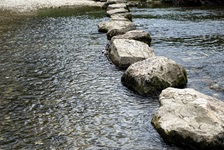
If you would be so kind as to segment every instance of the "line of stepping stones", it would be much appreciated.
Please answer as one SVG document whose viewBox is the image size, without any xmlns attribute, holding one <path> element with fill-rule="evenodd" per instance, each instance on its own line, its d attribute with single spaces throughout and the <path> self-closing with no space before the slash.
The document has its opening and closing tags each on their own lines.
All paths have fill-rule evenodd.
<svg viewBox="0 0 224 150">
<path fill-rule="evenodd" d="M 187 80 L 187 73 L 183 67 L 172 60 L 162 56 L 155 56 L 153 49 L 150 46 L 151 42 L 151 38 L 149 33 L 143 30 L 136 29 L 136 25 L 132 22 L 132 15 L 127 4 L 125 0 L 108 0 L 105 5 L 107 9 L 106 15 L 111 19 L 108 21 L 102 22 L 98 24 L 98 32 L 104 32 L 107 34 L 107 38 L 110 42 L 108 49 L 108 55 L 113 64 L 117 66 L 120 69 L 127 69 L 121 79 L 122 83 L 129 88 L 142 95 L 151 96 L 158 96 L 162 90 L 168 87 L 173 87 L 182 88 L 186 86 Z"/>
<path fill-rule="evenodd" d="M 107 9 L 107 15 L 111 19 L 108 21 L 102 22 L 98 24 L 98 31 L 103 32 L 107 34 L 107 38 L 110 42 L 107 53 L 112 63 L 120 69 L 126 69 L 121 78 L 121 81 L 123 85 L 143 96 L 151 96 L 151 97 L 160 95 L 159 99 L 161 104 L 161 106 L 152 119 L 152 123 L 163 138 L 168 142 L 175 143 L 178 145 L 191 148 L 202 149 L 208 149 L 213 148 L 220 149 L 224 149 L 224 103 L 216 98 L 205 95 L 192 89 L 186 88 L 187 82 L 187 73 L 183 66 L 179 65 L 175 61 L 163 56 L 156 56 L 153 50 L 150 46 L 151 42 L 151 38 L 149 33 L 143 30 L 138 30 L 132 20 L 132 15 L 130 11 L 129 6 L 126 0 L 108 0 L 102 8 Z M 177 88 L 184 88 L 186 89 L 175 89 Z"/>
</svg>

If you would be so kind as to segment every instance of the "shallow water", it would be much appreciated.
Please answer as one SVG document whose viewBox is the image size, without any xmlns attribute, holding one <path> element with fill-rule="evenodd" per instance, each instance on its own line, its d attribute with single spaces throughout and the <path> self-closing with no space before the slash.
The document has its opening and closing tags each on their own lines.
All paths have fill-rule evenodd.
<svg viewBox="0 0 224 150">
<path fill-rule="evenodd" d="M 148 31 L 152 37 L 152 46 L 155 51 L 156 55 L 160 55 L 165 56 L 174 60 L 178 63 L 184 66 L 188 74 L 188 87 L 193 88 L 203 93 L 219 98 L 220 100 L 224 100 L 224 70 L 223 66 L 224 62 L 224 14 L 223 8 L 198 8 L 196 7 L 192 8 L 188 7 L 184 8 L 168 7 L 170 8 L 155 8 L 147 9 L 149 8 L 134 9 L 132 10 L 135 17 L 134 21 L 138 26 L 138 28 Z"/>
<path fill-rule="evenodd" d="M 71 13 L 72 9 L 66 15 L 46 16 L 13 17 L 9 15 L 1 14 L 0 33 L 0 149 L 179 149 L 164 143 L 151 124 L 151 118 L 159 106 L 158 100 L 139 96 L 133 93 L 121 84 L 120 79 L 123 72 L 112 65 L 102 53 L 107 43 L 105 34 L 99 34 L 97 30 L 97 23 L 106 20 L 104 11 L 94 10 L 84 13 Z M 140 28 L 150 32 L 153 39 L 152 45 L 157 55 L 162 55 L 173 59 L 182 65 L 187 69 L 189 82 L 188 86 L 207 94 L 215 96 L 223 100 L 224 95 L 222 91 L 209 88 L 210 84 L 215 82 L 223 86 L 223 56 L 224 22 L 223 11 L 216 9 L 193 9 L 189 12 L 183 8 L 134 8 L 132 12 L 134 16 L 134 21 Z"/>
</svg>

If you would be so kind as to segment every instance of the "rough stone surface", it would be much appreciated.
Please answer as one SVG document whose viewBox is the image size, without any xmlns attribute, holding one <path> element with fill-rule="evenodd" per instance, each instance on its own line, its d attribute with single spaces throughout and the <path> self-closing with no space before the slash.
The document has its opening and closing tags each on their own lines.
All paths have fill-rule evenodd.
<svg viewBox="0 0 224 150">
<path fill-rule="evenodd" d="M 120 3 L 116 4 L 112 4 L 107 7 L 107 10 L 111 10 L 121 8 L 128 10 L 129 10 L 128 6 L 124 3 Z"/>
<path fill-rule="evenodd" d="M 132 14 L 129 12 L 125 13 L 122 13 L 114 14 L 110 16 L 111 20 L 123 20 L 132 21 Z"/>
<path fill-rule="evenodd" d="M 164 88 L 171 87 L 181 88 L 185 87 L 187 83 L 187 74 L 184 68 L 176 63 L 176 62 L 172 60 L 162 56 L 158 56 L 156 57 L 151 57 L 145 60 L 135 63 L 128 67 L 128 68 L 123 75 L 121 79 L 122 83 L 129 88 L 135 91 L 141 95 L 148 96 L 158 96 Z"/>
<path fill-rule="evenodd" d="M 114 39 L 132 39 L 140 41 L 145 43 L 149 45 L 150 47 L 151 42 L 151 38 L 149 33 L 143 30 L 134 30 L 130 31 L 125 33 L 126 34 L 115 36 L 111 39 L 113 40 Z"/>
<path fill-rule="evenodd" d="M 175 143 L 185 147 L 190 146 L 190 148 L 201 149 L 215 149 L 219 150 L 224 149 L 224 102 L 212 97 L 203 94 L 192 89 L 184 89 L 166 88 L 160 95 L 160 99 L 161 106 L 158 111 L 153 117 L 152 122 L 156 129 L 167 142 Z"/>
<path fill-rule="evenodd" d="M 137 29 L 135 28 L 137 27 L 133 24 L 131 24 L 131 25 L 123 27 L 114 28 L 109 30 L 107 33 L 107 39 L 110 40 L 111 40 L 111 38 L 115 36 L 124 34 L 129 31 Z"/>
<path fill-rule="evenodd" d="M 137 7 L 140 3 L 141 2 L 135 1 L 128 1 L 127 4 L 129 7 Z"/>
<path fill-rule="evenodd" d="M 109 48 L 109 57 L 114 64 L 118 67 L 122 69 L 125 69 L 132 64 L 138 61 L 143 60 L 150 57 L 154 56 L 154 51 L 146 44 L 145 43 L 134 40 L 122 39 L 116 39 L 111 41 L 111 44 Z"/>
<path fill-rule="evenodd" d="M 109 5 L 114 4 L 123 3 L 127 3 L 127 0 L 107 0 L 107 1 L 102 7 L 103 9 L 107 9 Z"/>
<path fill-rule="evenodd" d="M 107 0 L 107 2 L 112 3 L 110 2 L 115 3 L 126 3 L 128 1 L 126 0 Z"/>
<path fill-rule="evenodd" d="M 126 13 L 129 14 L 131 14 L 129 15 L 131 16 L 129 20 L 126 16 L 125 17 L 122 13 L 122 15 L 120 14 L 112 15 L 110 18 L 111 21 L 132 21 L 132 17 L 131 13 Z"/>
<path fill-rule="evenodd" d="M 136 27 L 134 23 L 130 21 L 108 21 L 106 22 L 102 22 L 98 24 L 98 31 L 101 32 L 105 32 L 105 33 L 109 31 L 109 30 L 116 29 L 124 29 L 126 28 L 135 29 Z"/>
<path fill-rule="evenodd" d="M 129 11 L 126 9 L 122 8 L 118 8 L 116 9 L 108 10 L 106 13 L 108 17 L 109 17 L 116 14 L 128 13 Z"/>
</svg>

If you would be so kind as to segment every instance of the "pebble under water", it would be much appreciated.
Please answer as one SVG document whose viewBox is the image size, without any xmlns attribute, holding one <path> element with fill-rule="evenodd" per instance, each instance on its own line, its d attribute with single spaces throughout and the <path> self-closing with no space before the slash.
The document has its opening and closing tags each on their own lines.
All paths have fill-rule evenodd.
<svg viewBox="0 0 224 150">
<path fill-rule="evenodd" d="M 45 16 L 14 17 L 0 13 L 0 149 L 126 149 L 180 149 L 174 146 L 166 144 L 155 130 L 151 124 L 151 118 L 159 107 L 159 103 L 157 99 L 142 97 L 132 92 L 122 85 L 120 79 L 123 72 L 110 63 L 102 52 L 107 44 L 106 35 L 98 33 L 97 24 L 109 19 L 105 17 L 104 11 L 96 9 L 82 13 L 69 14 L 68 16 Z M 189 11 L 183 8 L 133 8 L 134 21 L 139 28 L 150 32 L 153 40 L 152 45 L 157 55 L 162 55 L 170 58 L 187 68 L 189 82 L 188 86 L 206 94 L 217 97 L 222 100 L 224 99 L 223 84 L 223 77 L 224 71 L 223 67 L 224 57 L 223 49 L 224 31 L 224 13 L 219 9 L 205 9 L 193 8 Z M 218 89 L 211 88 L 211 84 L 217 84 Z"/>
</svg>

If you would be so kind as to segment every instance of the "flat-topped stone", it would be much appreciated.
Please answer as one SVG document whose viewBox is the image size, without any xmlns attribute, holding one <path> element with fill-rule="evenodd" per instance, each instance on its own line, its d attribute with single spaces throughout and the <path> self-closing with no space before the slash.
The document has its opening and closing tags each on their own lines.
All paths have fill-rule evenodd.
<svg viewBox="0 0 224 150">
<path fill-rule="evenodd" d="M 121 8 L 128 10 L 129 10 L 129 9 L 126 3 L 119 3 L 115 4 L 110 4 L 107 8 L 107 10 L 111 10 Z"/>
<path fill-rule="evenodd" d="M 111 44 L 109 48 L 109 57 L 114 64 L 118 67 L 122 69 L 125 69 L 129 66 L 134 63 L 145 59 L 150 57 L 154 56 L 154 52 L 152 48 L 151 48 L 146 44 L 145 43 L 134 40 L 122 39 L 116 39 L 111 41 Z"/>
<path fill-rule="evenodd" d="M 104 5 L 102 7 L 103 9 L 107 9 L 109 5 L 114 4 L 123 3 L 127 3 L 127 0 L 107 0 L 106 4 L 105 2 Z"/>
<path fill-rule="evenodd" d="M 106 12 L 108 17 L 109 17 L 116 14 L 128 13 L 129 11 L 127 9 L 123 8 L 116 8 L 118 9 L 113 9 L 109 10 Z"/>
<path fill-rule="evenodd" d="M 110 18 L 111 21 L 132 21 L 132 17 L 131 13 L 127 13 L 128 14 L 130 14 L 130 16 L 125 16 L 122 14 L 120 14 L 112 15 Z M 130 19 L 129 20 L 129 18 L 130 18 Z M 125 14 L 126 14 L 126 13 L 125 13 Z"/>
<path fill-rule="evenodd" d="M 134 25 L 124 26 L 126 27 L 121 27 L 110 29 L 107 33 L 107 39 L 110 40 L 111 40 L 111 38 L 115 36 L 124 34 L 129 31 L 137 29 L 135 28 L 137 27 L 133 24 Z"/>
<path fill-rule="evenodd" d="M 118 21 L 114 20 L 116 21 L 111 20 L 111 21 L 102 22 L 98 24 L 98 31 L 101 32 L 108 32 L 110 30 L 114 29 L 118 29 L 131 28 L 132 30 L 136 28 L 135 24 L 133 22 L 129 21 Z"/>
<path fill-rule="evenodd" d="M 114 14 L 110 16 L 111 20 L 123 20 L 132 21 L 132 14 L 129 12 L 125 13 L 120 13 Z"/>
<path fill-rule="evenodd" d="M 174 143 L 187 149 L 191 149 L 212 150 L 210 149 L 219 150 L 224 149 L 224 102 L 215 98 L 201 93 L 192 89 L 182 89 L 168 88 L 163 90 L 161 94 L 159 99 L 161 106 L 152 119 L 152 123 L 157 130 L 160 134 L 167 142 Z"/>
<path fill-rule="evenodd" d="M 143 30 L 131 30 L 133 31 L 129 31 L 122 35 L 115 36 L 111 39 L 113 40 L 114 39 L 131 39 L 140 41 L 145 43 L 149 45 L 150 47 L 151 41 L 151 37 L 149 33 Z"/>
<path fill-rule="evenodd" d="M 107 0 L 108 3 L 127 3 L 127 0 Z"/>
</svg>

